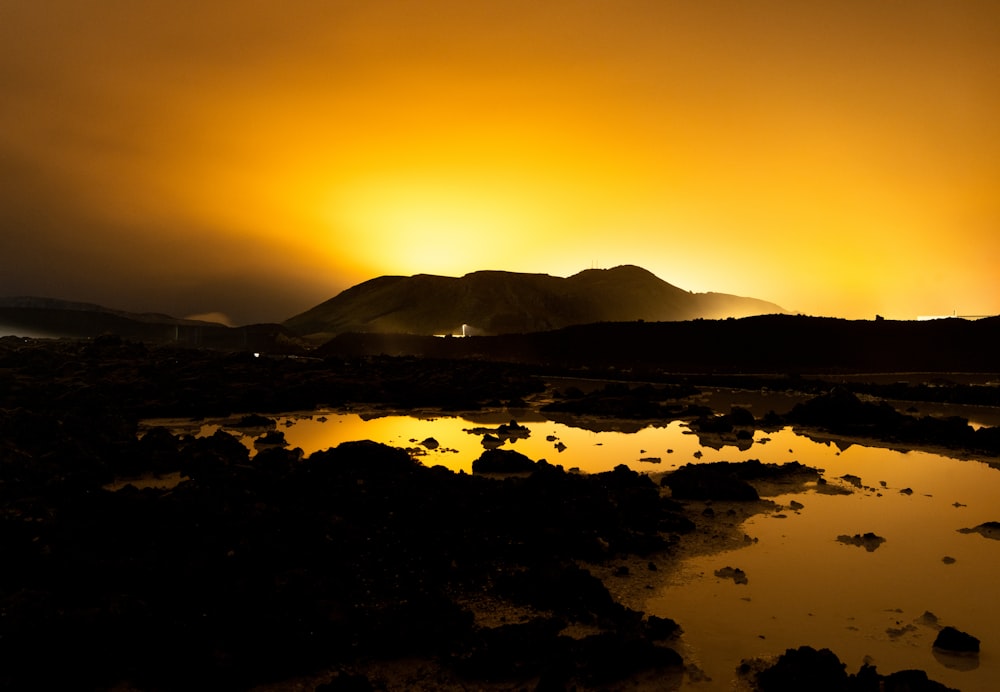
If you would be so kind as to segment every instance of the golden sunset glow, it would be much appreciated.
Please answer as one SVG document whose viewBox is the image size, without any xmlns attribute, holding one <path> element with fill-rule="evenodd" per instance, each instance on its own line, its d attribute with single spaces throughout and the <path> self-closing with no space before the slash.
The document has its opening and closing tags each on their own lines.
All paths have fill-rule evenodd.
<svg viewBox="0 0 1000 692">
<path fill-rule="evenodd" d="M 237 322 L 285 319 L 358 282 L 383 274 L 461 274 L 485 268 L 567 275 L 595 265 L 639 264 L 682 289 L 752 295 L 804 313 L 858 318 L 1000 313 L 1000 291 L 994 266 L 1000 242 L 1000 6 L 986 0 L 851 1 L 816 5 L 785 0 L 762 2 L 460 2 L 456 0 L 262 3 L 55 1 L 0 5 L 0 77 L 6 106 L 0 111 L 0 164 L 6 184 L 0 194 L 1 294 L 49 295 L 173 313 L 225 312 Z"/>
</svg>

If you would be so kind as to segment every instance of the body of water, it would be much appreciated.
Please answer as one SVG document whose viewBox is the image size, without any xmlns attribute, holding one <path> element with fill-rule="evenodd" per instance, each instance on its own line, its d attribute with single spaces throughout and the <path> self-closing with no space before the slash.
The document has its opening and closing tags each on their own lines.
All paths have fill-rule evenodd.
<svg viewBox="0 0 1000 692">
<path fill-rule="evenodd" d="M 767 463 L 797 462 L 823 470 L 829 485 L 846 491 L 835 495 L 814 486 L 770 498 L 776 505 L 747 519 L 740 528 L 751 538 L 738 549 L 705 553 L 697 549 L 662 576 L 637 608 L 679 621 L 685 632 L 680 641 L 682 654 L 705 674 L 685 678 L 685 690 L 731 690 L 737 666 L 744 657 L 778 655 L 787 648 L 805 645 L 833 650 L 853 674 L 867 661 L 884 674 L 907 668 L 925 669 L 931 678 L 966 692 L 1000 689 L 1000 601 L 993 594 L 1000 568 L 1000 541 L 958 530 L 1000 519 L 1000 471 L 980 461 L 961 460 L 937 454 L 820 441 L 789 428 L 757 433 L 740 446 L 706 446 L 680 420 L 656 425 L 602 421 L 598 430 L 546 419 L 530 409 L 452 417 L 437 415 L 382 415 L 371 412 L 320 411 L 276 416 L 276 430 L 283 432 L 288 445 L 310 453 L 353 440 L 369 439 L 409 450 L 420 462 L 469 473 L 491 430 L 513 418 L 530 433 L 504 442 L 501 447 L 585 473 L 607 471 L 620 464 L 656 475 L 687 463 L 757 459 Z M 939 627 L 948 624 L 982 639 L 982 652 L 976 658 L 944 657 L 931 649 Z M 235 418 L 199 421 L 163 420 L 146 423 L 207 436 L 221 428 L 240 437 L 251 451 L 263 430 L 238 429 Z M 839 541 L 838 536 L 872 532 L 886 540 L 873 551 Z M 731 566 L 746 572 L 747 584 L 715 576 L 715 571 Z"/>
</svg>

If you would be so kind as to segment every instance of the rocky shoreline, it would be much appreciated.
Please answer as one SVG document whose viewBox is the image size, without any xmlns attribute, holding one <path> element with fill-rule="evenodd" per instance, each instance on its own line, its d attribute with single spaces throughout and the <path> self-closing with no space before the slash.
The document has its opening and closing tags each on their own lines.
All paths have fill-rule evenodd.
<svg viewBox="0 0 1000 692">
<path fill-rule="evenodd" d="M 246 354 L 157 348 L 104 337 L 89 341 L 0 340 L 0 481 L 2 553 L 1 687 L 100 689 L 537 689 L 647 687 L 675 690 L 689 674 L 675 641 L 683 623 L 641 612 L 627 591 L 647 584 L 707 534 L 742 541 L 734 528 L 775 485 L 823 481 L 819 471 L 797 464 L 691 464 L 670 473 L 640 474 L 626 467 L 587 476 L 499 449 L 485 451 L 472 475 L 422 465 L 402 450 L 362 440 L 306 455 L 277 443 L 255 454 L 226 432 L 199 439 L 156 428 L 139 437 L 138 422 L 149 417 L 271 413 L 347 403 L 456 410 L 517 405 L 545 387 L 533 368 L 476 361 L 440 362 L 406 358 L 269 358 Z M 841 433 L 954 444 L 991 452 L 996 431 L 966 433 L 960 426 L 896 414 L 837 388 L 786 414 L 757 418 L 743 409 L 717 413 L 680 403 L 693 385 L 661 387 L 617 386 L 590 396 L 556 396 L 582 414 L 641 418 L 684 413 L 699 434 L 739 436 L 740 430 L 799 421 Z M 833 689 L 945 689 L 911 675 L 905 688 L 873 669 L 842 677 L 828 657 L 787 653 L 797 666 L 820 671 Z M 743 677 L 756 690 L 780 690 L 792 663 L 780 660 L 773 667 L 748 664 Z M 116 478 L 144 473 L 180 473 L 180 483 L 169 489 L 106 488 Z"/>
</svg>

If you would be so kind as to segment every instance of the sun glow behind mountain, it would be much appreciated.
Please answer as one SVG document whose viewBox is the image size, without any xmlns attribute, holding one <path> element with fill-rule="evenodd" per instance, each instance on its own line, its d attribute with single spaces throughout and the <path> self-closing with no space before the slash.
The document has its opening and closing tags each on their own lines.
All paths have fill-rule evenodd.
<svg viewBox="0 0 1000 692">
<path fill-rule="evenodd" d="M 291 2 L 279 9 L 242 3 L 79 3 L 57 0 L 0 8 L 0 71 L 10 98 L 0 114 L 0 171 L 11 183 L 0 192 L 2 294 L 44 294 L 178 314 L 225 311 L 239 321 L 280 318 L 372 276 L 426 272 L 457 276 L 485 268 L 568 276 L 586 267 L 638 264 L 683 289 L 757 296 L 806 313 L 854 317 L 1000 313 L 993 262 L 1000 253 L 1000 131 L 1000 5 L 983 1 L 848 2 L 821 6 L 781 0 L 762 3 L 554 2 Z"/>
<path fill-rule="evenodd" d="M 343 186 L 331 206 L 330 225 L 331 229 L 350 229 L 358 235 L 357 259 L 373 268 L 395 267 L 403 273 L 437 273 L 449 275 L 463 272 L 467 266 L 503 266 L 516 259 L 525 237 L 541 237 L 552 224 L 552 213 L 523 190 L 508 184 L 490 185 L 454 178 L 416 175 L 411 179 L 386 179 Z"/>
</svg>

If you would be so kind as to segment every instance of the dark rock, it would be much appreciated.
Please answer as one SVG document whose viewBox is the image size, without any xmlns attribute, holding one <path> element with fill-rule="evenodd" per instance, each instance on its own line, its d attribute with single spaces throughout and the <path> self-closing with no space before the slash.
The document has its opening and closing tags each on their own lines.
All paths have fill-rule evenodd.
<svg viewBox="0 0 1000 692">
<path fill-rule="evenodd" d="M 938 634 L 933 644 L 934 648 L 956 653 L 978 653 L 980 649 L 980 643 L 979 639 L 975 637 L 950 626 L 945 626 Z"/>
<path fill-rule="evenodd" d="M 984 537 L 995 540 L 1000 540 L 1000 522 L 989 521 L 972 528 L 965 528 L 957 530 L 961 533 L 969 534 L 972 533 L 978 533 Z"/>
<path fill-rule="evenodd" d="M 807 646 L 796 649 L 789 649 L 781 655 L 776 663 L 753 674 L 755 661 L 745 661 L 738 670 L 742 676 L 752 676 L 756 692 L 800 692 L 806 690 L 820 692 L 957 692 L 947 687 L 929 679 L 924 671 L 915 670 L 898 671 L 886 676 L 879 675 L 875 667 L 864 664 L 855 675 L 847 675 L 844 665 L 834 653 L 827 649 L 817 650 Z"/>
<path fill-rule="evenodd" d="M 272 428 L 276 426 L 276 422 L 270 418 L 256 414 L 249 414 L 244 416 L 234 423 L 229 424 L 229 427 L 238 428 Z"/>
<path fill-rule="evenodd" d="M 680 625 L 670 618 L 665 618 L 654 615 L 649 615 L 646 620 L 646 632 L 648 637 L 653 640 L 667 640 L 679 636 L 682 631 Z"/>
<path fill-rule="evenodd" d="M 684 499 L 753 501 L 759 499 L 758 493 L 749 483 L 739 478 L 725 461 L 711 464 L 686 464 L 663 478 L 662 483 L 670 488 L 673 497 Z"/>
<path fill-rule="evenodd" d="M 672 669 L 679 669 L 684 665 L 680 655 L 670 648 L 657 645 L 646 639 L 624 636 L 613 633 L 602 633 L 589 636 L 576 643 L 574 650 L 576 660 L 582 662 L 580 676 L 585 687 L 592 688 L 601 688 L 615 682 L 644 671 Z"/>
<path fill-rule="evenodd" d="M 854 534 L 853 536 L 845 535 L 838 535 L 837 540 L 842 543 L 859 547 L 863 547 L 869 552 L 873 552 L 887 540 L 883 537 L 879 536 L 872 532 L 867 532 L 864 534 Z"/>
<path fill-rule="evenodd" d="M 255 447 L 260 446 L 287 446 L 284 431 L 272 430 L 264 434 L 254 440 Z"/>
<path fill-rule="evenodd" d="M 929 679 L 926 672 L 922 670 L 901 670 L 882 677 L 882 692 L 959 692 L 935 681 Z"/>
<path fill-rule="evenodd" d="M 526 426 L 519 425 L 513 418 L 508 424 L 502 424 L 498 426 L 497 431 L 498 437 L 511 439 L 526 438 L 530 436 L 530 429 Z"/>
<path fill-rule="evenodd" d="M 796 649 L 787 649 L 773 666 L 756 674 L 757 689 L 761 692 L 802 692 L 806 690 L 813 692 L 845 692 L 848 688 L 848 677 L 845 666 L 833 652 L 828 649 L 815 650 L 811 647 L 805 646 Z"/>
<path fill-rule="evenodd" d="M 503 445 L 504 440 L 490 434 L 485 434 L 480 442 L 485 449 L 490 450 L 495 449 Z"/>
<path fill-rule="evenodd" d="M 588 571 L 568 562 L 552 562 L 535 565 L 523 570 L 499 575 L 496 580 L 497 588 L 501 594 L 518 602 L 528 604 L 541 609 L 552 611 L 581 622 L 594 622 L 600 619 L 617 620 L 627 616 L 625 608 L 616 603 L 602 582 Z"/>
<path fill-rule="evenodd" d="M 802 424 L 819 425 L 835 431 L 852 432 L 875 428 L 883 428 L 897 425 L 902 415 L 886 402 L 875 403 L 862 401 L 852 392 L 844 387 L 836 387 L 828 393 L 795 406 L 787 417 L 790 421 Z"/>
<path fill-rule="evenodd" d="M 925 611 L 917 620 L 919 623 L 929 627 L 937 628 L 939 625 L 939 619 L 932 611 Z"/>
<path fill-rule="evenodd" d="M 479 458 L 473 461 L 472 469 L 474 473 L 521 473 L 534 471 L 537 463 L 521 453 L 512 450 L 488 449 L 481 454 Z"/>
<path fill-rule="evenodd" d="M 751 426 L 755 425 L 756 421 L 751 411 L 745 408 L 737 406 L 733 406 L 729 415 L 731 421 L 734 426 Z"/>
<path fill-rule="evenodd" d="M 810 480 L 817 481 L 822 480 L 818 471 L 794 461 L 784 464 L 765 464 L 755 459 L 742 462 L 716 462 L 705 464 L 687 464 L 662 478 L 661 485 L 670 486 L 673 496 L 683 499 L 744 500 L 759 500 L 758 492 L 746 481 L 755 480 L 781 482 Z"/>
<path fill-rule="evenodd" d="M 702 433 L 714 433 L 719 434 L 732 432 L 733 428 L 733 424 L 730 418 L 724 415 L 714 415 L 700 418 L 690 424 L 691 428 Z"/>
<path fill-rule="evenodd" d="M 321 684 L 316 687 L 314 692 L 374 692 L 375 688 L 366 676 L 359 674 L 339 673 L 334 675 L 329 682 Z"/>
<path fill-rule="evenodd" d="M 558 618 L 534 618 L 526 622 L 477 629 L 463 645 L 452 663 L 459 672 L 474 679 L 507 680 L 546 674 L 550 676 L 557 673 L 562 677 L 567 677 L 571 674 L 572 664 L 566 641 L 558 635 L 566 623 Z"/>
<path fill-rule="evenodd" d="M 850 484 L 858 488 L 862 488 L 862 480 L 859 476 L 851 474 L 846 474 L 840 477 L 840 479 L 845 481 Z"/>
<path fill-rule="evenodd" d="M 715 576 L 724 579 L 733 579 L 734 583 L 743 585 L 748 584 L 748 578 L 744 570 L 728 566 L 714 571 Z"/>
</svg>

